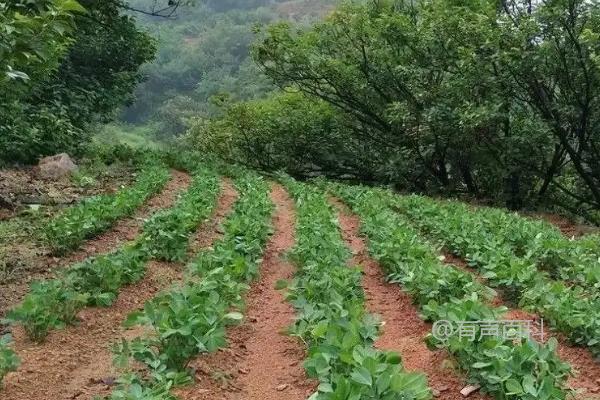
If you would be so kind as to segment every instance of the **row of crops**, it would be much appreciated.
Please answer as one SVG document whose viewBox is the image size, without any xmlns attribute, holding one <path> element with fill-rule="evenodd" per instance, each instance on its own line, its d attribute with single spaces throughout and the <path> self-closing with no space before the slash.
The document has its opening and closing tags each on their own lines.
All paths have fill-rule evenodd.
<svg viewBox="0 0 600 400">
<path fill-rule="evenodd" d="M 120 385 L 111 395 L 110 399 L 172 399 L 170 392 L 172 386 L 187 383 L 191 380 L 187 367 L 190 361 L 202 354 L 215 351 L 226 346 L 225 330 L 228 325 L 238 323 L 242 318 L 243 296 L 249 288 L 248 284 L 258 276 L 258 266 L 267 240 L 271 231 L 271 217 L 273 206 L 269 198 L 270 187 L 265 180 L 250 173 L 245 173 L 234 180 L 239 196 L 233 211 L 224 224 L 224 235 L 212 248 L 201 251 L 187 267 L 187 275 L 184 282 L 146 303 L 143 311 L 131 314 L 125 323 L 129 327 L 139 325 L 146 326 L 148 334 L 128 342 L 124 340 L 115 350 L 120 366 L 132 372 L 123 375 L 119 381 Z M 145 365 L 144 373 L 134 373 L 136 362 Z"/>
<path fill-rule="evenodd" d="M 359 269 L 346 266 L 351 254 L 343 241 L 334 211 L 323 192 L 313 187 L 298 183 L 290 179 L 285 179 L 285 184 L 295 200 L 297 209 L 297 244 L 293 251 L 292 257 L 298 267 L 298 274 L 289 287 L 288 299 L 295 308 L 298 316 L 292 330 L 293 334 L 301 338 L 308 345 L 308 358 L 305 365 L 308 376 L 318 379 L 320 386 L 311 399 L 327 400 L 342 399 L 428 399 L 432 397 L 424 375 L 408 372 L 403 369 L 400 355 L 375 349 L 373 345 L 379 331 L 379 322 L 374 316 L 367 313 Z"/>
<path fill-rule="evenodd" d="M 90 197 L 75 206 L 69 208 L 52 220 L 45 228 L 44 235 L 54 254 L 63 255 L 78 248 L 84 241 L 100 234 L 112 227 L 116 221 L 132 214 L 153 195 L 159 192 L 166 184 L 170 176 L 168 168 L 160 161 L 149 155 L 141 161 L 138 166 L 139 172 L 136 181 L 132 186 L 124 188 L 114 194 L 106 194 Z"/>
<path fill-rule="evenodd" d="M 341 199 L 362 219 L 362 233 L 368 238 L 370 255 L 378 261 L 390 281 L 399 284 L 410 296 L 427 322 L 501 321 L 508 308 L 491 304 L 497 288 L 524 307 L 537 312 L 576 343 L 598 352 L 600 317 L 593 272 L 600 262 L 598 247 L 593 237 L 569 241 L 551 226 L 492 209 L 472 209 L 458 202 L 441 202 L 418 196 L 398 196 L 388 191 L 322 182 L 318 185 L 302 184 L 288 177 L 279 176 L 296 205 L 296 245 L 289 255 L 298 269 L 293 281 L 280 285 L 297 314 L 289 333 L 306 345 L 307 355 L 304 365 L 307 375 L 320 383 L 310 400 L 373 399 L 432 399 L 425 375 L 404 369 L 401 354 L 375 349 L 374 342 L 380 334 L 381 321 L 366 310 L 361 268 L 349 265 L 351 254 L 342 237 L 335 210 L 328 200 L 328 192 Z M 42 341 L 51 330 L 75 323 L 77 313 L 85 306 L 110 306 L 122 288 L 143 278 L 148 260 L 188 261 L 183 280 L 145 303 L 143 310 L 130 314 L 124 323 L 125 327 L 142 327 L 140 336 L 114 345 L 115 361 L 123 372 L 109 399 L 173 400 L 172 387 L 191 382 L 189 363 L 197 357 L 226 347 L 226 328 L 243 320 L 244 296 L 258 275 L 262 255 L 270 233 L 273 209 L 268 181 L 249 171 L 230 169 L 239 197 L 223 225 L 223 235 L 212 247 L 201 250 L 191 260 L 188 255 L 189 235 L 213 212 L 219 191 L 219 177 L 212 168 L 194 167 L 193 182 L 172 208 L 157 213 L 145 223 L 138 238 L 109 254 L 94 257 L 65 269 L 56 280 L 35 283 L 23 303 L 8 316 L 11 323 L 22 324 L 32 340 Z M 473 339 L 454 336 L 442 340 L 432 335 L 424 338 L 431 348 L 441 348 L 452 354 L 468 378 L 497 399 L 567 399 L 571 393 L 565 386 L 572 369 L 557 356 L 554 338 L 543 344 L 475 333 Z M 444 263 L 438 255 L 439 242 L 481 271 L 486 283 L 476 280 L 471 273 Z M 6 339 L 0 342 L 0 378 L 19 364 Z M 197 160 L 185 162 L 189 169 Z"/>
<path fill-rule="evenodd" d="M 145 266 L 151 258 L 171 260 L 179 259 L 187 247 L 187 237 L 201 221 L 211 214 L 219 188 L 218 180 L 213 171 L 202 169 L 195 173 L 191 187 L 176 203 L 173 207 L 156 214 L 145 223 L 141 234 L 137 240 L 122 247 L 111 253 L 93 257 L 62 270 L 56 279 L 34 283 L 20 306 L 10 312 L 7 317 L 10 322 L 22 324 L 31 340 L 38 341 L 44 340 L 50 330 L 60 328 L 74 323 L 78 312 L 85 306 L 107 306 L 111 305 L 122 287 L 138 281 L 146 274 Z"/>
<path fill-rule="evenodd" d="M 569 240 L 560 236 L 555 229 L 544 224 L 531 221 L 496 210 L 482 209 L 475 211 L 467 206 L 456 202 L 438 202 L 419 196 L 399 197 L 384 192 L 380 195 L 386 198 L 388 204 L 414 221 L 419 228 L 453 252 L 467 260 L 470 266 L 478 269 L 491 285 L 502 289 L 506 299 L 540 315 L 558 331 L 566 335 L 573 344 L 587 347 L 596 355 L 600 355 L 600 293 L 597 280 L 600 275 L 600 254 L 596 235 L 577 240 Z M 514 227 L 521 227 L 522 236 L 515 236 L 519 230 Z"/>
<path fill-rule="evenodd" d="M 350 205 L 363 221 L 362 230 L 369 239 L 371 255 L 382 265 L 391 282 L 398 282 L 420 308 L 422 317 L 429 322 L 446 321 L 457 324 L 463 321 L 499 321 L 507 308 L 490 306 L 488 301 L 493 294 L 492 290 L 475 281 L 470 273 L 443 264 L 438 257 L 435 247 L 421 239 L 407 218 L 392 209 L 389 201 L 396 198 L 387 192 L 357 187 L 331 185 L 330 189 Z M 430 345 L 445 348 L 455 356 L 462 369 L 487 392 L 499 399 L 565 399 L 569 393 L 564 387 L 571 368 L 556 356 L 556 341 L 552 339 L 543 345 L 530 340 L 514 341 L 498 336 L 485 336 L 476 331 L 475 340 L 453 336 L 442 341 L 430 335 L 427 339 Z"/>
<path fill-rule="evenodd" d="M 215 205 L 219 187 L 219 179 L 214 171 L 205 167 L 195 167 L 192 182 L 187 192 L 181 195 L 173 207 L 157 213 L 145 222 L 138 238 L 110 253 L 91 257 L 62 270 L 55 279 L 33 283 L 28 294 L 19 306 L 9 312 L 4 322 L 22 325 L 30 339 L 37 342 L 43 341 L 51 330 L 77 323 L 77 313 L 86 306 L 111 306 L 122 287 L 137 282 L 145 275 L 147 262 L 153 259 L 174 261 L 182 258 L 188 243 L 188 237 L 202 221 L 210 215 Z M 91 233 L 91 226 L 95 227 L 94 235 L 109 228 L 116 219 L 130 214 L 150 196 L 162 188 L 170 175 L 165 165 L 146 159 L 147 164 L 142 164 L 137 182 L 113 195 L 106 195 L 104 202 L 97 201 L 98 197 L 90 198 L 60 214 L 49 224 L 57 236 L 64 235 L 70 248 L 77 247 L 71 239 L 88 237 Z M 0 340 L 0 382 L 5 375 L 19 366 L 19 359 L 9 346 L 10 341 L 8 336 Z M 103 205 L 91 208 L 90 204 Z"/>
</svg>

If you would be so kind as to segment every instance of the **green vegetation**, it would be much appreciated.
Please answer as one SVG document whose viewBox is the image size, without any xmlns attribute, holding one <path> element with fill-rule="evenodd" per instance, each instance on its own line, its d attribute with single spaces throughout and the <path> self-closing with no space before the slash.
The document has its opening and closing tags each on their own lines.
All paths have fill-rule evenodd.
<svg viewBox="0 0 600 400">
<path fill-rule="evenodd" d="M 262 97 L 276 87 L 261 72 L 250 56 L 250 47 L 256 37 L 255 28 L 276 21 L 297 18 L 303 23 L 321 16 L 329 4 L 333 4 L 336 0 L 290 0 L 266 0 L 250 1 L 246 0 L 214 1 L 203 0 L 181 11 L 176 19 L 158 22 L 156 18 L 140 16 L 138 23 L 158 39 L 158 49 L 155 62 L 144 67 L 143 71 L 148 78 L 136 90 L 137 101 L 124 112 L 123 119 L 128 122 L 149 124 L 157 137 L 164 139 L 185 133 L 192 121 L 220 114 L 220 105 L 232 102 Z M 133 7 L 142 7 L 147 4 L 146 0 L 129 1 Z"/>
<path fill-rule="evenodd" d="M 297 244 L 293 251 L 292 257 L 300 269 L 289 289 L 288 298 L 298 312 L 298 316 L 291 330 L 292 334 L 301 338 L 309 347 L 305 368 L 309 376 L 320 381 L 318 392 L 310 399 L 329 400 L 354 398 L 359 399 L 392 399 L 403 398 L 421 400 L 433 398 L 424 375 L 416 373 L 409 373 L 403 370 L 400 355 L 377 350 L 372 346 L 378 332 L 378 322 L 373 316 L 366 313 L 364 305 L 364 294 L 361 284 L 361 271 L 357 268 L 348 268 L 346 264 L 350 254 L 344 243 L 332 208 L 323 194 L 316 189 L 296 182 L 288 178 L 282 178 L 297 204 Z"/>
<path fill-rule="evenodd" d="M 162 143 L 155 140 L 156 136 L 155 134 L 160 128 L 152 124 L 142 125 L 132 125 L 121 123 L 113 123 L 102 126 L 93 137 L 93 142 L 102 145 L 114 145 L 114 143 L 119 143 L 137 149 L 152 149 L 156 151 L 163 150 L 164 147 Z"/>
<path fill-rule="evenodd" d="M 518 302 L 520 306 L 538 313 L 557 330 L 565 334 L 571 342 L 577 345 L 589 347 L 594 354 L 600 354 L 600 299 L 596 290 L 587 291 L 578 286 L 559 281 L 553 280 L 548 273 L 538 269 L 536 253 L 528 252 L 519 256 L 515 255 L 513 247 L 495 230 L 502 230 L 502 225 L 486 228 L 479 217 L 468 208 L 459 204 L 447 207 L 430 199 L 416 196 L 406 197 L 398 197 L 390 195 L 388 204 L 393 205 L 419 224 L 422 229 L 446 246 L 452 252 L 465 258 L 470 265 L 481 270 L 482 276 L 495 286 L 502 288 L 506 300 Z M 541 238 L 544 232 L 539 232 Z"/>
<path fill-rule="evenodd" d="M 0 72 L 0 89 L 3 94 L 0 104 L 0 163 L 33 163 L 41 156 L 62 152 L 79 153 L 88 139 L 90 124 L 108 120 L 120 106 L 130 101 L 133 90 L 142 77 L 138 68 L 153 57 L 155 50 L 152 39 L 136 27 L 134 19 L 124 15 L 125 1 L 69 0 L 44 0 L 35 2 L 19 0 L 0 5 Z"/>
<path fill-rule="evenodd" d="M 126 366 L 131 358 L 149 367 L 151 380 L 147 383 L 126 374 L 121 381 L 122 387 L 115 391 L 111 398 L 116 399 L 126 395 L 134 387 L 151 392 L 158 389 L 157 399 L 169 394 L 163 388 L 189 380 L 186 369 L 189 362 L 199 354 L 215 351 L 226 346 L 225 335 L 225 326 L 242 321 L 242 315 L 238 310 L 243 308 L 243 295 L 248 289 L 247 284 L 257 276 L 257 267 L 270 232 L 270 219 L 273 207 L 269 197 L 269 185 L 262 178 L 250 173 L 244 173 L 236 179 L 235 184 L 240 196 L 233 211 L 224 224 L 225 234 L 212 249 L 202 251 L 189 266 L 189 275 L 183 284 L 157 296 L 146 304 L 143 311 L 130 315 L 126 322 L 126 326 L 143 325 L 150 327 L 151 334 L 145 337 L 123 342 L 117 346 L 117 359 L 121 368 Z"/>
<path fill-rule="evenodd" d="M 9 346 L 11 342 L 11 338 L 8 334 L 4 336 L 0 337 L 0 389 L 1 387 L 2 381 L 5 375 L 10 372 L 16 370 L 19 365 L 19 360 L 13 350 Z"/>
<path fill-rule="evenodd" d="M 199 168 L 195 174 L 194 180 L 185 195 L 180 198 L 174 207 L 155 214 L 144 224 L 143 233 L 138 240 L 139 245 L 144 253 L 155 259 L 170 261 L 181 261 L 185 259 L 188 246 L 188 237 L 200 223 L 209 216 L 215 204 L 220 187 L 218 179 L 211 170 Z"/>
<path fill-rule="evenodd" d="M 296 244 L 289 256 L 298 269 L 292 282 L 278 282 L 297 314 L 288 332 L 307 346 L 306 373 L 320 384 L 309 400 L 430 400 L 435 394 L 422 372 L 408 372 L 400 355 L 375 347 L 383 322 L 366 310 L 361 267 L 352 265 L 328 191 L 344 201 L 360 217 L 370 253 L 389 279 L 410 295 L 425 322 L 500 321 L 508 310 L 500 300 L 542 317 L 566 341 L 600 357 L 600 234 L 568 239 L 554 226 L 504 210 L 423 196 L 456 197 L 518 210 L 556 211 L 598 225 L 600 219 L 600 2 L 581 0 L 526 1 L 274 0 L 14 0 L 0 4 L 0 167 L 32 166 L 43 156 L 67 152 L 82 166 L 68 181 L 48 181 L 49 192 L 65 190 L 68 198 L 95 194 L 59 212 L 37 203 L 27 210 L 14 203 L 31 201 L 13 188 L 35 168 L 6 172 L 11 184 L 0 181 L 0 194 L 1 218 L 16 218 L 0 224 L 0 280 L 21 278 L 14 270 L 35 271 L 47 255 L 62 257 L 132 214 L 168 183 L 170 167 L 193 174 L 191 185 L 170 207 L 149 216 L 132 242 L 61 269 L 49 280 L 34 282 L 20 304 L 6 315 L 6 323 L 21 324 L 29 338 L 40 343 L 54 330 L 78 323 L 77 315 L 85 306 L 111 307 L 124 287 L 143 280 L 150 260 L 188 263 L 183 281 L 154 297 L 124 322 L 126 327 L 145 327 L 143 336 L 114 344 L 115 362 L 124 371 L 109 398 L 113 400 L 174 400 L 172 388 L 192 381 L 189 364 L 194 358 L 226 347 L 226 327 L 242 322 L 248 286 L 259 277 L 263 252 L 271 231 L 270 183 L 255 171 L 278 177 L 291 194 L 297 207 Z M 566 382 L 572 371 L 557 355 L 558 343 L 482 335 L 476 324 L 474 338 L 426 336 L 428 346 L 447 352 L 472 382 L 498 400 L 565 400 L 572 396 Z M 190 236 L 214 212 L 220 190 L 220 174 L 233 177 L 239 197 L 217 243 L 191 257 Z M 20 364 L 8 336 L 0 338 L 0 381 Z M 445 264 L 440 248 L 466 260 L 470 269 Z M 136 179 L 109 176 L 112 167 L 126 171 Z M 22 292 L 1 296 L 1 311 Z M 33 247 L 12 245 L 27 234 Z M 314 186 L 298 180 L 321 177 Z M 41 177 L 28 182 L 36 193 Z M 586 365 L 573 358 L 573 372 Z M 117 190 L 106 195 L 106 180 Z"/>
<path fill-rule="evenodd" d="M 187 193 L 179 199 L 172 209 L 158 214 L 147 222 L 139 238 L 111 253 L 90 258 L 65 270 L 58 279 L 34 283 L 21 305 L 10 312 L 7 317 L 13 323 L 21 323 L 32 341 L 43 341 L 51 330 L 75 323 L 77 314 L 85 305 L 108 306 L 114 302 L 120 289 L 124 286 L 138 281 L 145 275 L 147 262 L 153 258 L 180 260 L 185 256 L 188 245 L 188 237 L 195 227 L 211 214 L 215 204 L 219 186 L 215 175 L 211 170 L 199 167 L 194 178 L 194 182 Z"/>
<path fill-rule="evenodd" d="M 277 93 L 266 98 L 227 106 L 224 118 L 197 122 L 191 132 L 191 142 L 221 155 L 269 171 L 282 169 L 301 177 L 320 175 L 366 182 L 378 182 L 421 193 L 457 194 L 492 200 L 513 209 L 544 207 L 561 210 L 600 224 L 599 138 L 595 125 L 600 116 L 600 66 L 596 54 L 600 5 L 579 0 L 535 3 L 529 6 L 519 1 L 485 2 L 424 1 L 414 2 L 379 1 L 345 2 L 323 21 L 309 28 L 287 22 L 275 24 L 264 30 L 253 48 L 253 58 L 270 79 L 289 95 Z"/>
<path fill-rule="evenodd" d="M 148 162 L 140 167 L 141 171 L 137 181 L 131 187 L 125 188 L 113 195 L 101 195 L 88 198 L 76 206 L 69 208 L 51 221 L 45 229 L 46 239 L 56 254 L 62 255 L 75 249 L 87 239 L 107 230 L 119 219 L 130 215 L 149 198 L 163 188 L 170 176 L 168 169 L 163 165 Z"/>
<path fill-rule="evenodd" d="M 488 306 L 485 301 L 490 299 L 490 289 L 482 287 L 469 273 L 442 264 L 431 246 L 423 243 L 409 223 L 391 209 L 389 199 L 392 195 L 385 191 L 343 186 L 332 186 L 335 193 L 348 202 L 363 220 L 363 231 L 369 239 L 370 251 L 386 271 L 389 280 L 400 283 L 420 307 L 424 318 L 429 321 L 448 321 L 454 323 L 462 321 L 491 321 L 500 319 L 506 308 Z M 447 348 L 457 359 L 462 369 L 487 392 L 499 399 L 566 399 L 568 392 L 565 387 L 570 368 L 557 357 L 556 350 L 556 340 L 552 339 L 545 345 L 525 339 L 517 343 L 500 337 L 479 335 L 481 327 L 477 325 L 476 340 L 472 341 L 469 337 L 454 336 L 443 342 L 433 336 L 428 337 L 430 345 Z"/>
<path fill-rule="evenodd" d="M 527 219 L 500 209 L 486 208 L 473 208 L 458 202 L 431 202 L 424 198 L 413 197 L 398 205 L 407 210 L 419 203 L 423 205 L 410 212 L 413 217 L 427 218 L 423 225 L 429 225 L 439 236 L 456 237 L 459 233 L 463 236 L 461 241 L 467 241 L 471 238 L 480 237 L 479 243 L 493 243 L 495 247 L 505 249 L 507 253 L 533 262 L 539 270 L 547 272 L 553 279 L 563 280 L 582 287 L 593 294 L 600 286 L 600 250 L 598 237 L 593 235 L 579 239 L 568 239 L 555 227 L 546 222 Z M 443 219 L 445 227 L 433 228 L 434 220 Z M 470 247 L 467 252 L 477 253 L 483 250 Z M 457 232 L 466 228 L 469 230 L 462 233 Z M 464 248 L 455 251 L 465 252 Z M 431 207 L 427 207 L 424 203 L 429 203 Z"/>
</svg>

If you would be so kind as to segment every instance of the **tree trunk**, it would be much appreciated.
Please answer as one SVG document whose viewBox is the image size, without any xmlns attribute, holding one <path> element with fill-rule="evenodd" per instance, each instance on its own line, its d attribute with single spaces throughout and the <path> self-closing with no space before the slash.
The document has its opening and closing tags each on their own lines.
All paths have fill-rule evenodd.
<svg viewBox="0 0 600 400">
<path fill-rule="evenodd" d="M 511 210 L 520 210 L 523 206 L 523 200 L 520 188 L 520 174 L 516 171 L 512 171 L 507 180 L 507 186 L 506 190 L 508 197 L 506 201 L 506 207 Z"/>
<path fill-rule="evenodd" d="M 475 182 L 470 169 L 469 165 L 461 163 L 460 168 L 462 175 L 464 181 L 467 187 L 468 193 L 477 197 L 479 194 L 478 188 L 476 183 Z"/>
</svg>

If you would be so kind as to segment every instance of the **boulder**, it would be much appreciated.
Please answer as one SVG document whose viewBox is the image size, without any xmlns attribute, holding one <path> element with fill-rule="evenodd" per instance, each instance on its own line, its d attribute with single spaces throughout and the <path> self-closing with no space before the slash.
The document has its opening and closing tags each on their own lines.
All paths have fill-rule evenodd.
<svg viewBox="0 0 600 400">
<path fill-rule="evenodd" d="M 49 179 L 55 180 L 70 175 L 77 170 L 77 166 L 65 152 L 57 155 L 43 158 L 38 165 L 40 178 Z"/>
</svg>

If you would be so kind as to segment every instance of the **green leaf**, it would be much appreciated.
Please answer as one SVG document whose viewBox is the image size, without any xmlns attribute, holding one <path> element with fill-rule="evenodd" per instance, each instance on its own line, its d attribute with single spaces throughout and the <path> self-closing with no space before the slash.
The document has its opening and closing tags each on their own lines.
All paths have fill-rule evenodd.
<svg viewBox="0 0 600 400">
<path fill-rule="evenodd" d="M 278 290 L 282 290 L 288 288 L 289 282 L 286 280 L 278 280 L 275 285 L 275 289 Z"/>
<path fill-rule="evenodd" d="M 505 384 L 507 392 L 507 394 L 512 395 L 516 395 L 523 394 L 524 392 L 522 387 L 520 383 L 516 380 L 512 378 L 507 380 Z"/>
<path fill-rule="evenodd" d="M 351 374 L 351 379 L 358 383 L 363 385 L 370 386 L 372 385 L 372 378 L 370 373 L 366 368 L 362 367 L 358 367 L 358 368 L 354 370 Z"/>
</svg>

